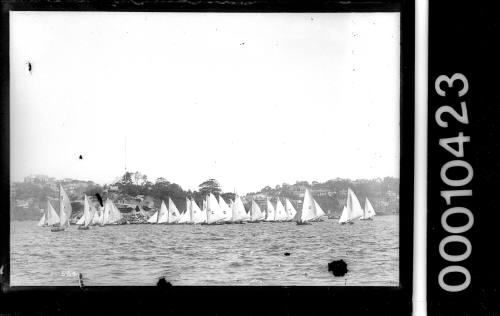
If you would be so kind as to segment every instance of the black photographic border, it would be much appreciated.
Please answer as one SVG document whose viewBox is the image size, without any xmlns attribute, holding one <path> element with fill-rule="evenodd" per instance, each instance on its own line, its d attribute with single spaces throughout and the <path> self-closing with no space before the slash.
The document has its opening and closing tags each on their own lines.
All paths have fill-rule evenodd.
<svg viewBox="0 0 500 316">
<path fill-rule="evenodd" d="M 2 2 L 1 23 L 1 104 L 0 108 L 2 151 L 0 185 L 2 192 L 0 219 L 1 253 L 3 272 L 1 276 L 2 288 L 0 310 L 7 312 L 24 311 L 37 312 L 59 311 L 85 313 L 133 313 L 138 314 L 149 313 L 157 309 L 165 312 L 215 314 L 228 313 L 304 314 L 308 315 L 321 313 L 336 314 L 392 314 L 397 315 L 410 314 L 412 309 L 413 235 L 414 102 L 414 1 L 338 1 L 286 2 L 266 0 L 250 1 L 184 1 L 180 0 L 164 1 L 92 1 L 88 0 L 72 1 L 35 1 L 30 2 L 14 1 Z M 400 12 L 400 35 L 401 41 L 400 74 L 400 243 L 399 286 L 352 286 L 345 287 L 323 286 L 237 286 L 188 286 L 152 287 L 132 286 L 92 287 L 40 287 L 36 286 L 10 287 L 10 199 L 9 78 L 9 11 L 104 11 L 143 12 L 339 12 Z"/>
</svg>

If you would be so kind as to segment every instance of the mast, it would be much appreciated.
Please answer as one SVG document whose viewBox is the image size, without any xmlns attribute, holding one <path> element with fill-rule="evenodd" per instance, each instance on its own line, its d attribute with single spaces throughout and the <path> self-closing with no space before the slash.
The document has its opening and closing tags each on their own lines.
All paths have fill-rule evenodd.
<svg viewBox="0 0 500 316">
<path fill-rule="evenodd" d="M 63 207 L 63 203 L 61 193 L 61 184 L 59 181 L 59 201 L 60 209 L 59 216 L 61 220 L 62 217 Z M 60 222 L 60 227 L 62 224 L 62 222 Z"/>
</svg>

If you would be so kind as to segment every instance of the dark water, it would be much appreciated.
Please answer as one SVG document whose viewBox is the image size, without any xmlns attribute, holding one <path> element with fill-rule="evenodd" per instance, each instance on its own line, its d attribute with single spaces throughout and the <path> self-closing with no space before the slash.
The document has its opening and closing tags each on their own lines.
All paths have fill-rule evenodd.
<svg viewBox="0 0 500 316">
<path fill-rule="evenodd" d="M 251 223 L 244 225 L 128 225 L 96 227 L 83 232 L 72 225 L 69 231 L 54 233 L 48 228 L 36 227 L 37 222 L 11 222 L 11 286 L 22 285 L 78 285 L 77 273 L 83 273 L 85 285 L 155 285 L 159 277 L 163 276 L 174 285 L 280 285 L 397 286 L 399 281 L 399 216 L 378 216 L 372 221 L 358 221 L 353 225 L 340 225 L 332 219 L 322 222 L 299 226 L 294 223 Z M 334 277 L 327 269 L 328 262 L 343 258 L 347 263 L 349 271 L 344 277 Z"/>
</svg>

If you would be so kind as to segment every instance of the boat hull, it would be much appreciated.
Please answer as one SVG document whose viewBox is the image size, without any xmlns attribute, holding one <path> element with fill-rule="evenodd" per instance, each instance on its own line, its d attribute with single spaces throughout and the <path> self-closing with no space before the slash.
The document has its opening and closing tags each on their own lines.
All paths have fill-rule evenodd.
<svg viewBox="0 0 500 316">
<path fill-rule="evenodd" d="M 303 222 L 296 222 L 297 225 L 311 225 L 311 223 L 307 221 Z"/>
<path fill-rule="evenodd" d="M 78 230 L 89 230 L 90 228 L 90 226 L 80 226 L 79 225 Z"/>
<path fill-rule="evenodd" d="M 61 232 L 66 230 L 66 228 L 64 227 L 58 227 L 60 226 L 51 228 L 51 232 Z"/>
</svg>

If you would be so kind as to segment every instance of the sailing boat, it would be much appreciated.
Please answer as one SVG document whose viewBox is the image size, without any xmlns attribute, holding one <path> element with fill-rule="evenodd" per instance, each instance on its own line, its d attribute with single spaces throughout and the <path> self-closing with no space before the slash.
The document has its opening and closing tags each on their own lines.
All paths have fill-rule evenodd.
<svg viewBox="0 0 500 316">
<path fill-rule="evenodd" d="M 287 213 L 288 217 L 287 221 L 292 221 L 296 215 L 297 212 L 289 200 L 290 199 L 286 199 L 285 204 L 285 209 Z"/>
<path fill-rule="evenodd" d="M 169 198 L 168 213 L 167 224 L 171 224 L 178 223 L 180 219 L 180 213 L 179 211 L 170 197 Z"/>
<path fill-rule="evenodd" d="M 312 195 L 308 189 L 306 187 L 302 208 L 296 214 L 295 218 L 294 219 L 297 223 L 297 225 L 300 225 L 311 224 L 308 222 L 317 217 L 316 207 Z"/>
<path fill-rule="evenodd" d="M 76 223 L 79 225 L 78 229 L 83 230 L 87 230 L 91 227 L 88 225 L 90 225 L 94 216 L 95 211 L 96 211 L 94 206 L 92 205 L 91 204 L 87 196 L 85 194 L 84 196 L 84 207 L 83 214 L 79 221 Z"/>
<path fill-rule="evenodd" d="M 359 201 L 353 191 L 349 188 L 348 187 L 347 205 L 343 210 L 342 214 L 339 220 L 339 223 L 343 224 L 348 223 L 353 224 L 354 220 L 359 218 L 359 217 L 363 216 L 363 211 L 360 205 Z"/>
<path fill-rule="evenodd" d="M 246 212 L 244 205 L 240 197 L 236 195 L 234 203 L 232 203 L 232 222 L 235 223 L 241 223 L 243 224 L 250 219 L 250 218 Z"/>
<path fill-rule="evenodd" d="M 211 192 L 207 198 L 207 224 L 222 224 L 225 218 L 225 216 L 220 206 L 215 197 Z"/>
<path fill-rule="evenodd" d="M 326 216 L 325 212 L 322 209 L 318 203 L 317 203 L 315 199 L 314 201 L 316 213 L 316 217 L 312 220 L 310 221 L 319 222 L 324 220 L 320 217 Z"/>
<path fill-rule="evenodd" d="M 52 206 L 49 200 L 47 200 L 47 206 L 45 211 L 42 217 L 38 223 L 38 226 L 42 227 L 47 226 L 52 226 L 58 224 L 60 221 L 60 219 L 56 212 Z"/>
<path fill-rule="evenodd" d="M 272 204 L 269 199 L 268 197 L 267 200 L 267 209 L 265 221 L 274 221 L 275 219 L 275 210 Z"/>
<path fill-rule="evenodd" d="M 99 209 L 95 210 L 97 211 L 95 212 L 90 225 L 94 226 L 95 225 L 100 225 L 102 221 L 103 213 L 100 206 L 99 205 Z"/>
<path fill-rule="evenodd" d="M 360 218 L 360 220 L 373 220 L 373 218 L 376 214 L 372 206 L 367 197 L 365 199 L 365 206 L 363 211 L 363 215 Z"/>
<path fill-rule="evenodd" d="M 168 209 L 163 201 L 159 212 L 157 224 L 172 224 L 177 223 L 180 219 L 180 213 L 171 199 L 171 198 L 168 200 L 169 205 Z"/>
<path fill-rule="evenodd" d="M 55 227 L 50 230 L 54 232 L 63 231 L 64 231 L 69 228 L 70 224 L 70 222 L 69 221 L 72 213 L 72 209 L 70 201 L 66 193 L 62 187 L 61 183 L 59 186 L 59 202 L 60 208 L 59 213 L 60 223 L 58 227 Z"/>
<path fill-rule="evenodd" d="M 281 202 L 279 198 L 278 197 L 275 213 L 275 221 L 287 221 L 288 219 L 288 215 L 285 208 Z"/>
<path fill-rule="evenodd" d="M 193 224 L 200 224 L 206 222 L 207 219 L 206 214 L 206 207 L 203 212 L 199 207 L 194 199 L 191 199 L 190 203 L 191 219 Z"/>
<path fill-rule="evenodd" d="M 250 222 L 259 222 L 265 219 L 265 215 L 261 210 L 258 204 L 252 198 L 252 203 L 250 213 Z"/>
<path fill-rule="evenodd" d="M 162 199 L 162 201 L 160 209 L 153 217 L 156 215 L 156 223 L 158 224 L 167 223 L 168 221 L 168 210 L 166 205 Z"/>
<path fill-rule="evenodd" d="M 224 214 L 224 219 L 222 219 L 226 222 L 231 222 L 233 217 L 232 214 L 232 210 L 227 204 L 221 195 L 219 195 L 219 204 L 223 214 Z"/>
<path fill-rule="evenodd" d="M 191 200 L 186 197 L 186 208 L 185 212 L 181 214 L 178 223 L 181 224 L 187 224 L 192 222 L 191 217 Z"/>
<path fill-rule="evenodd" d="M 109 225 L 113 224 L 114 225 L 118 224 L 118 223 L 122 218 L 120 211 L 118 210 L 112 201 L 108 198 L 105 203 L 104 208 L 104 210 L 100 226 Z"/>
</svg>

